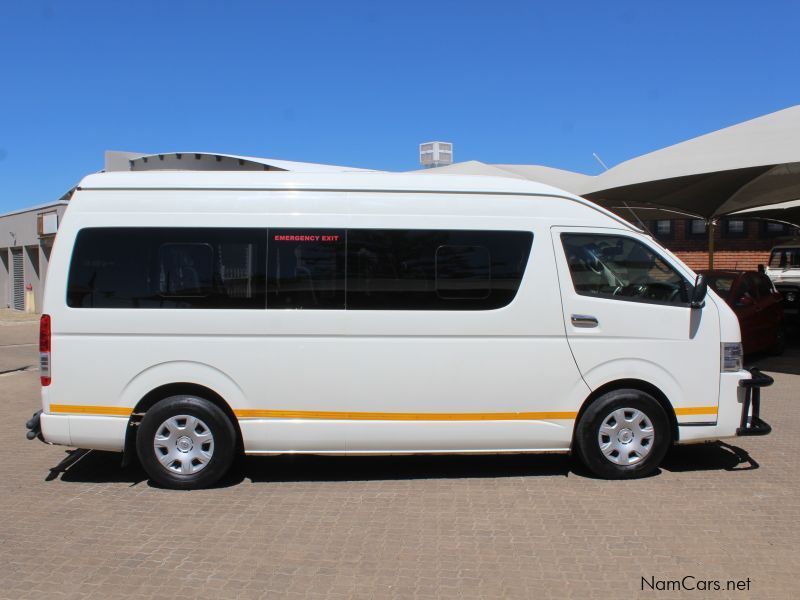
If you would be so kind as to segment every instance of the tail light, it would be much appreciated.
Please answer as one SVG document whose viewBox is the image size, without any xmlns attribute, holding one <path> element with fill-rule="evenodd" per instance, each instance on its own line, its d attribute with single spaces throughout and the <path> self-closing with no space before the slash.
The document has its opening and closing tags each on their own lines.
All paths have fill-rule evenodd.
<svg viewBox="0 0 800 600">
<path fill-rule="evenodd" d="M 42 386 L 49 386 L 51 383 L 51 319 L 49 315 L 43 314 L 40 320 L 39 353 L 40 352 L 40 376 Z"/>
</svg>

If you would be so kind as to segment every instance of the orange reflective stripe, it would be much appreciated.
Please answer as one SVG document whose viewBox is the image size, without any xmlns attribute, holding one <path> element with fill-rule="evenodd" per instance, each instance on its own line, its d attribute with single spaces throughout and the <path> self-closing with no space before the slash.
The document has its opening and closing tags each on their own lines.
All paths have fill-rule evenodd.
<svg viewBox="0 0 800 600">
<path fill-rule="evenodd" d="M 103 406 L 79 405 L 50 404 L 50 413 L 63 413 L 108 416 L 130 416 L 133 409 L 125 407 Z"/>
<path fill-rule="evenodd" d="M 714 406 L 709 406 L 705 407 L 698 407 L 676 408 L 674 413 L 678 416 L 695 415 L 711 415 L 709 414 L 717 415 L 718 411 L 718 407 Z"/>
<path fill-rule="evenodd" d="M 275 410 L 255 409 L 240 409 L 233 412 L 239 418 L 341 420 L 377 420 L 400 421 L 474 421 L 497 420 L 575 420 L 578 413 L 569 411 L 523 412 L 484 413 L 415 413 L 381 412 L 320 411 Z M 131 416 L 133 409 L 125 407 L 82 405 L 50 404 L 50 413 L 80 414 L 104 416 Z M 696 407 L 676 408 L 674 413 L 678 416 L 705 415 L 717 415 L 718 409 L 715 405 L 705 407 Z"/>
<path fill-rule="evenodd" d="M 303 411 L 248 409 L 241 409 L 233 411 L 238 418 L 297 419 L 357 420 L 419 421 L 472 421 L 495 420 L 574 420 L 577 416 L 577 412 L 536 412 L 504 413 L 409 413 L 387 412 L 355 412 Z"/>
</svg>

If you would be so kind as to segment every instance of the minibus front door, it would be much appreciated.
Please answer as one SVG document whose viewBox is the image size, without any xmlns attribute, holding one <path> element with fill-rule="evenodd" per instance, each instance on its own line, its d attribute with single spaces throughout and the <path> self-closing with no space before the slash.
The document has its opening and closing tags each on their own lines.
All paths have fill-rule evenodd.
<svg viewBox="0 0 800 600">
<path fill-rule="evenodd" d="M 610 382 L 626 379 L 642 380 L 660 389 L 675 407 L 679 422 L 716 423 L 719 388 L 720 340 L 718 310 L 712 301 L 706 301 L 704 308 L 691 309 L 688 302 L 691 286 L 688 278 L 664 256 L 663 250 L 648 238 L 628 231 L 596 228 L 552 228 L 552 236 L 559 277 L 565 330 L 576 362 L 588 386 L 593 390 Z"/>
</svg>

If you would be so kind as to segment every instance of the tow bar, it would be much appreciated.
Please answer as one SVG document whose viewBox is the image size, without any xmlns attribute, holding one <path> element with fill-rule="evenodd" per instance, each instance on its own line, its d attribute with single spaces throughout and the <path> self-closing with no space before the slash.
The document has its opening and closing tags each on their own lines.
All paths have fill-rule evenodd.
<svg viewBox="0 0 800 600">
<path fill-rule="evenodd" d="M 771 386 L 774 382 L 773 378 L 763 373 L 758 368 L 754 367 L 749 369 L 751 375 L 751 379 L 741 379 L 738 385 L 745 388 L 745 398 L 743 403 L 740 423 L 740 427 L 735 431 L 738 436 L 761 436 L 769 434 L 772 430 L 771 426 L 765 422 L 760 417 L 760 388 Z"/>
<path fill-rule="evenodd" d="M 26 427 L 29 431 L 25 434 L 28 440 L 32 440 L 38 437 L 41 440 L 43 440 L 41 432 L 41 425 L 40 420 L 42 409 L 33 414 L 32 418 L 26 422 Z"/>
</svg>

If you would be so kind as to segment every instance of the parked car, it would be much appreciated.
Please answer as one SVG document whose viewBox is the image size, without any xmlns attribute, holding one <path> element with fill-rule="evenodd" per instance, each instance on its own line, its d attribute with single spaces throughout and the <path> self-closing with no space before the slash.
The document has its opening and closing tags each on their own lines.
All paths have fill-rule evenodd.
<svg viewBox="0 0 800 600">
<path fill-rule="evenodd" d="M 779 354 L 783 352 L 785 345 L 784 300 L 767 275 L 756 271 L 714 270 L 700 271 L 705 275 L 708 285 L 732 307 L 739 320 L 744 354 L 767 351 Z"/>
<path fill-rule="evenodd" d="M 800 243 L 776 245 L 771 251 L 769 262 L 765 270 L 766 274 L 783 297 L 784 316 L 787 323 L 796 324 L 800 321 Z"/>
</svg>

